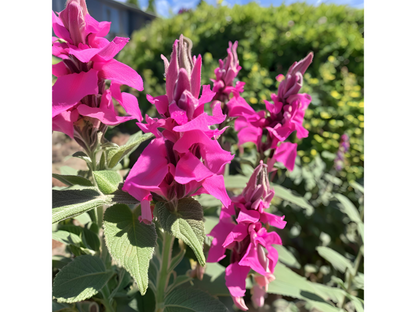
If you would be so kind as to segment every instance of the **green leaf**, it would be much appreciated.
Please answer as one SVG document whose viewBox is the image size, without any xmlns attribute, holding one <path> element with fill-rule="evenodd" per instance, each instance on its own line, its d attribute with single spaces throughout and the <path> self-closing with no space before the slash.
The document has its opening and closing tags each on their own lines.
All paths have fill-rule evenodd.
<svg viewBox="0 0 416 312">
<path fill-rule="evenodd" d="M 141 213 L 138 207 L 133 213 L 127 205 L 117 204 L 107 209 L 104 216 L 104 231 L 106 244 L 111 255 L 121 266 L 129 272 L 136 282 L 142 295 L 144 295 L 148 287 L 148 278 L 149 262 L 152 257 L 156 243 L 157 236 L 154 224 L 148 225 L 138 221 L 138 217 Z"/>
<path fill-rule="evenodd" d="M 72 157 L 79 158 L 87 162 L 87 163 L 91 163 L 91 158 L 85 153 L 81 151 L 79 151 L 75 153 L 72 156 Z"/>
<path fill-rule="evenodd" d="M 121 204 L 134 205 L 139 203 L 139 201 L 132 196 L 130 194 L 119 189 L 110 195 L 107 196 L 111 201 L 112 204 Z"/>
<path fill-rule="evenodd" d="M 358 230 L 359 233 L 363 241 L 364 241 L 364 225 L 363 223 L 359 223 L 357 226 Z"/>
<path fill-rule="evenodd" d="M 279 256 L 279 261 L 283 262 L 285 264 L 290 267 L 296 268 L 300 268 L 301 267 L 298 261 L 297 260 L 290 251 L 288 251 L 285 247 L 281 245 L 277 245 L 276 248 L 278 252 Z"/>
<path fill-rule="evenodd" d="M 205 234 L 209 234 L 214 227 L 219 223 L 219 219 L 218 217 L 210 216 L 206 216 L 208 217 L 204 217 L 205 221 Z"/>
<path fill-rule="evenodd" d="M 353 270 L 351 261 L 346 258 L 337 252 L 330 248 L 322 246 L 320 246 L 316 248 L 316 249 L 320 256 L 321 256 L 333 265 L 335 269 L 336 269 L 344 273 L 347 268 L 351 273 Z"/>
<path fill-rule="evenodd" d="M 87 299 L 97 294 L 113 275 L 113 272 L 105 270 L 104 264 L 100 258 L 86 255 L 77 257 L 70 263 L 63 268 L 56 276 L 53 283 L 53 295 L 57 300 L 59 302 L 73 303 Z"/>
<path fill-rule="evenodd" d="M 85 246 L 90 249 L 98 252 L 100 248 L 100 240 L 98 236 L 92 231 L 86 228 L 81 229 L 83 230 L 81 236 L 82 241 Z"/>
<path fill-rule="evenodd" d="M 59 230 L 57 231 L 52 233 L 52 239 L 68 245 L 73 245 L 79 247 L 81 247 L 80 246 L 82 242 L 81 238 L 76 234 L 67 231 Z"/>
<path fill-rule="evenodd" d="M 353 304 L 357 312 L 364 312 L 364 310 L 363 303 L 361 299 L 356 297 L 349 294 L 346 294 L 346 296 Z"/>
<path fill-rule="evenodd" d="M 204 208 L 215 207 L 221 207 L 222 205 L 221 201 L 210 195 L 206 194 L 202 194 L 200 195 L 195 197 L 195 198 Z"/>
<path fill-rule="evenodd" d="M 60 269 L 61 269 L 66 265 L 71 262 L 72 262 L 72 259 L 61 255 L 55 255 L 53 256 L 52 257 L 52 264 L 53 268 Z"/>
<path fill-rule="evenodd" d="M 143 134 L 142 132 L 138 132 L 132 135 L 131 135 L 129 139 L 126 144 L 120 147 L 111 149 L 108 153 L 108 167 L 111 168 L 115 167 L 123 158 L 128 156 L 143 142 L 147 140 L 153 136 L 153 134 L 149 133 Z"/>
<path fill-rule="evenodd" d="M 178 201 L 177 207 L 173 207 L 168 203 L 158 202 L 156 205 L 157 216 L 163 229 L 167 231 L 179 239 L 183 240 L 186 245 L 190 246 L 201 265 L 205 265 L 205 258 L 203 250 L 203 245 L 205 237 L 203 217 L 203 208 L 197 201 L 191 198 L 184 198 Z"/>
<path fill-rule="evenodd" d="M 340 206 L 341 211 L 348 215 L 348 216 L 351 220 L 352 221 L 358 223 L 356 224 L 362 223 L 359 213 L 357 209 L 351 202 L 348 198 L 343 195 L 339 194 L 335 194 L 334 196 L 339 200 L 342 205 Z"/>
<path fill-rule="evenodd" d="M 193 284 L 198 288 L 208 292 L 209 293 L 214 296 L 229 296 L 230 294 L 228 289 L 225 284 L 225 267 L 217 263 L 207 263 L 204 275 L 202 281 L 195 279 L 193 280 Z"/>
<path fill-rule="evenodd" d="M 111 194 L 115 192 L 118 188 L 119 184 L 121 183 L 123 179 L 122 178 L 118 172 L 113 170 L 103 170 L 101 171 L 93 171 L 93 174 L 99 188 L 102 193 L 107 194 Z"/>
<path fill-rule="evenodd" d="M 249 182 L 249 177 L 248 177 L 241 175 L 230 175 L 225 177 L 224 178 L 224 182 L 227 189 L 242 189 L 246 187 L 248 180 Z"/>
<path fill-rule="evenodd" d="M 79 215 L 90 210 L 101 206 L 105 204 L 109 201 L 106 197 L 101 194 L 96 190 L 92 188 L 84 188 L 82 189 L 60 190 L 53 190 L 52 193 L 53 204 L 52 215 L 52 223 L 59 222 L 68 218 L 74 217 Z"/>
<path fill-rule="evenodd" d="M 304 209 L 306 209 L 307 213 L 311 213 L 315 210 L 314 209 L 305 199 L 299 196 L 293 194 L 290 190 L 283 187 L 279 185 L 274 184 L 270 184 L 270 186 L 274 188 L 275 192 L 275 197 L 277 197 L 287 201 L 300 207 Z"/>
<path fill-rule="evenodd" d="M 349 184 L 355 189 L 359 191 L 364 194 L 364 187 L 360 184 L 354 181 L 351 181 Z"/>
<path fill-rule="evenodd" d="M 93 185 L 91 181 L 85 178 L 75 175 L 66 175 L 52 174 L 53 177 L 65 184 L 69 186 L 74 185 L 92 186 Z"/>
<path fill-rule="evenodd" d="M 92 222 L 91 218 L 88 213 L 84 213 L 80 215 L 73 218 L 76 220 L 82 225 L 84 225 L 88 223 Z"/>
<path fill-rule="evenodd" d="M 310 282 L 303 277 L 292 271 L 281 263 L 277 263 L 274 274 L 276 279 L 268 284 L 268 292 L 272 293 L 304 300 L 308 302 L 317 309 L 323 312 L 336 312 L 343 311 L 337 308 L 324 301 L 330 299 L 328 295 L 314 285 L 319 285 Z"/>
<path fill-rule="evenodd" d="M 364 289 L 364 274 L 359 272 L 354 278 L 353 281 L 355 287 L 359 289 Z"/>
<path fill-rule="evenodd" d="M 59 168 L 62 175 L 77 175 L 77 170 L 71 167 L 67 166 L 63 166 Z"/>
<path fill-rule="evenodd" d="M 166 296 L 164 304 L 164 312 L 228 312 L 228 310 L 224 304 L 214 297 L 203 291 L 187 285 L 183 285 L 174 289 Z"/>
<path fill-rule="evenodd" d="M 59 303 L 53 300 L 52 303 L 52 312 L 65 312 L 74 311 L 71 305 L 63 303 Z"/>
</svg>

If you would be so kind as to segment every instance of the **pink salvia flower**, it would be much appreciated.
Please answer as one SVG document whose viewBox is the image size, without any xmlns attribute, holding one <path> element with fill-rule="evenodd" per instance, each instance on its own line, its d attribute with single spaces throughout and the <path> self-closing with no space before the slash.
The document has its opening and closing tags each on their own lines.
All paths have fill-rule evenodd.
<svg viewBox="0 0 416 312">
<path fill-rule="evenodd" d="M 248 310 L 243 298 L 246 290 L 245 280 L 251 269 L 256 272 L 256 276 L 260 276 L 264 279 L 255 278 L 259 287 L 254 290 L 253 300 L 259 307 L 264 301 L 264 296 L 268 283 L 274 280 L 273 272 L 278 260 L 278 254 L 273 245 L 281 245 L 282 241 L 276 232 L 268 233 L 263 224 L 269 224 L 283 230 L 285 226 L 284 216 L 280 217 L 263 211 L 268 208 L 274 195 L 274 190 L 270 188 L 267 173 L 267 166 L 262 161 L 254 171 L 241 195 L 234 197 L 229 208 L 222 207 L 219 223 L 213 229 L 209 235 L 213 237 L 207 260 L 209 262 L 217 262 L 224 258 L 226 249 L 231 249 L 230 265 L 226 269 L 225 274 L 226 284 L 237 307 L 242 310 Z"/>
<path fill-rule="evenodd" d="M 64 10 L 57 15 L 52 11 L 52 26 L 57 37 L 53 37 L 52 44 L 52 54 L 62 59 L 60 63 L 53 65 L 52 73 L 58 78 L 52 88 L 52 110 L 53 130 L 63 132 L 73 138 L 85 148 L 92 148 L 98 130 L 104 132 L 107 125 L 115 125 L 133 119 L 142 120 L 141 114 L 136 97 L 130 94 L 120 92 L 120 86 L 124 84 L 141 91 L 143 90 L 143 80 L 132 68 L 113 59 L 116 54 L 125 46 L 129 39 L 117 37 L 111 42 L 104 38 L 110 30 L 110 22 L 98 22 L 89 15 L 86 5 L 85 0 L 68 0 Z M 113 98 L 119 102 L 129 116 L 119 117 L 113 105 Z M 105 90 L 105 80 L 111 80 L 110 89 Z"/>
<path fill-rule="evenodd" d="M 170 60 L 162 56 L 165 65 L 166 85 L 166 94 L 154 97 L 147 95 L 147 99 L 155 105 L 161 119 L 145 116 L 146 123 L 137 123 L 143 132 L 152 132 L 156 137 L 144 150 L 127 177 L 123 187 L 124 191 L 128 192 L 138 200 L 145 203 L 146 218 L 142 213 L 142 221 L 151 222 L 149 210 L 146 203 L 152 200 L 165 201 L 175 204 L 179 199 L 198 195 L 203 193 L 210 194 L 220 200 L 227 208 L 231 201 L 225 189 L 222 173 L 226 164 L 231 162 L 233 156 L 228 152 L 223 150 L 216 139 L 226 130 L 211 129 L 210 126 L 222 123 L 226 117 L 222 112 L 220 105 L 214 106 L 212 117 L 204 112 L 204 104 L 211 101 L 215 94 L 208 86 L 203 86 L 200 97 L 200 86 L 202 57 L 191 56 L 192 41 L 181 35 L 179 40 L 175 40 Z"/>
<path fill-rule="evenodd" d="M 238 94 L 243 92 L 243 88 L 245 83 L 239 81 L 234 87 L 234 80 L 241 69 L 238 59 L 237 52 L 238 40 L 233 44 L 229 41 L 229 47 L 227 50 L 228 56 L 223 60 L 219 60 L 219 67 L 215 69 L 216 79 L 211 79 L 214 84 L 213 91 L 216 92 L 214 99 L 224 103 L 228 102 L 231 92 Z"/>
<path fill-rule="evenodd" d="M 311 101 L 311 97 L 307 94 L 298 94 L 302 86 L 303 75 L 313 59 L 312 51 L 308 56 L 299 62 L 295 62 L 290 68 L 284 80 L 282 75 L 279 75 L 275 78 L 280 82 L 277 94 L 272 94 L 271 96 L 273 103 L 265 100 L 266 111 L 255 112 L 250 106 L 242 97 L 238 96 L 233 97 L 228 104 L 228 117 L 238 117 L 235 123 L 235 128 L 238 132 L 239 145 L 249 142 L 254 142 L 257 146 L 258 150 L 261 154 L 270 149 L 274 149 L 269 163 L 269 170 L 272 170 L 274 162 L 279 161 L 283 163 L 289 170 L 293 170 L 296 156 L 296 144 L 287 142 L 283 143 L 293 131 L 297 131 L 297 137 L 300 139 L 308 136 L 308 131 L 302 126 L 306 110 Z M 265 143 L 262 139 L 263 135 L 266 135 Z"/>
</svg>

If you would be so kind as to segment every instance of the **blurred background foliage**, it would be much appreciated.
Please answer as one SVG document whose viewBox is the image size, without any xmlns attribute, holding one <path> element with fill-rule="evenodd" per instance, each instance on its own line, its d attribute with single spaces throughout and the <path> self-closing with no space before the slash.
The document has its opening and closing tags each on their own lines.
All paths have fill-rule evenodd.
<svg viewBox="0 0 416 312">
<path fill-rule="evenodd" d="M 306 113 L 304 125 L 310 132 L 308 137 L 299 142 L 293 134 L 290 140 L 298 143 L 298 156 L 295 169 L 291 173 L 281 166 L 273 180 L 274 185 L 280 185 L 290 190 L 309 204 L 296 203 L 276 198 L 271 212 L 285 215 L 288 223 L 284 231 L 279 231 L 287 251 L 285 264 L 298 274 L 313 282 L 345 290 L 354 296 L 346 306 L 349 311 L 362 311 L 356 300 L 364 298 L 362 261 L 353 262 L 357 267 L 354 282 L 349 281 L 348 276 L 337 261 L 348 265 L 361 256 L 357 256 L 363 244 L 363 220 L 364 112 L 363 92 L 364 88 L 364 11 L 334 4 L 309 5 L 302 3 L 264 8 L 255 3 L 232 7 L 222 6 L 214 7 L 202 1 L 195 10 L 189 10 L 168 19 L 156 19 L 146 27 L 134 33 L 130 41 L 118 56 L 118 60 L 134 68 L 144 79 L 144 92 L 130 91 L 138 97 L 143 115 L 156 116 L 156 109 L 146 100 L 146 94 L 157 96 L 165 93 L 164 78 L 164 67 L 160 54 L 170 57 L 173 41 L 183 34 L 193 41 L 193 54 L 203 56 L 202 84 L 210 84 L 219 60 L 225 57 L 229 41 L 238 41 L 238 56 L 242 68 L 237 78 L 246 83 L 243 97 L 256 110 L 265 109 L 263 100 L 270 100 L 271 93 L 277 93 L 278 83 L 275 78 L 279 73 L 285 75 L 291 65 L 305 57 L 310 51 L 314 51 L 314 60 L 304 76 L 303 91 L 312 95 L 312 101 Z M 237 155 L 230 167 L 230 175 L 250 176 L 252 167 L 238 160 L 255 158 L 254 145 L 246 144 L 243 152 L 234 144 L 232 150 Z M 277 311 L 301 311 L 313 309 L 317 306 L 303 305 L 305 298 L 293 295 L 268 298 L 270 312 L 287 298 L 286 306 Z M 343 170 L 337 171 L 333 167 L 341 136 L 344 132 L 350 137 L 350 147 Z M 205 216 L 214 224 L 218 221 L 218 202 L 207 199 Z M 133 120 L 112 129 L 107 133 L 109 138 L 118 131 L 133 133 L 139 131 Z M 328 249 L 335 251 L 342 257 L 334 260 L 324 252 Z M 242 191 L 232 187 L 230 177 L 226 177 L 226 185 L 237 194 Z M 132 153 L 130 164 L 134 163 L 137 153 Z M 331 300 L 333 306 L 340 306 L 336 299 Z M 293 297 L 304 300 L 293 302 Z M 280 289 L 273 291 L 279 295 Z"/>
</svg>

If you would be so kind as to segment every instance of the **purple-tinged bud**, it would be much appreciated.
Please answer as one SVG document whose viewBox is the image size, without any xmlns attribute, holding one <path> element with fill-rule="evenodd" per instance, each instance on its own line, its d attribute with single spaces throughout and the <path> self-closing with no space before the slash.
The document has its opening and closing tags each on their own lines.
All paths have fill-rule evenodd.
<svg viewBox="0 0 416 312">
<path fill-rule="evenodd" d="M 73 41 L 74 45 L 78 46 L 79 43 L 86 43 L 85 39 L 86 39 L 85 27 L 86 27 L 85 16 L 88 12 L 86 5 L 85 0 L 68 0 L 66 4 L 66 8 L 61 12 L 59 16 L 61 19 L 64 25 L 68 30 Z"/>
<path fill-rule="evenodd" d="M 243 297 L 236 297 L 232 296 L 232 298 L 234 302 L 234 303 L 237 307 L 238 308 L 241 310 L 246 311 L 248 310 L 248 307 L 246 305 Z"/>
<path fill-rule="evenodd" d="M 270 188 L 267 170 L 268 166 L 261 161 L 259 165 L 255 169 L 252 174 L 248 182 L 246 187 L 243 191 L 243 195 L 246 202 L 246 207 L 249 209 L 260 210 L 258 209 L 268 208 L 269 205 L 274 195 L 274 190 Z"/>
<path fill-rule="evenodd" d="M 252 287 L 251 291 L 252 297 L 251 296 L 252 303 L 255 308 L 260 308 L 264 306 L 265 296 L 266 296 L 266 292 L 263 288 L 256 284 Z"/>
<path fill-rule="evenodd" d="M 298 93 L 302 86 L 303 80 L 303 75 L 311 63 L 313 58 L 313 54 L 311 51 L 305 58 L 298 62 L 296 62 L 290 67 L 286 76 L 284 80 L 280 84 L 278 88 L 278 102 L 285 103 L 289 96 L 294 95 Z"/>
</svg>

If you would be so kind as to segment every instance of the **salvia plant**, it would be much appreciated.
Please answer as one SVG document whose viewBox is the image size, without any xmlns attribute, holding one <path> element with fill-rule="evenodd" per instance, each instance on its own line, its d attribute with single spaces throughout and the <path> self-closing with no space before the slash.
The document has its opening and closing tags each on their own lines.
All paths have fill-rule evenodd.
<svg viewBox="0 0 416 312">
<path fill-rule="evenodd" d="M 201 83 L 202 57 L 192 55 L 192 41 L 182 35 L 173 43 L 170 58 L 161 55 L 165 70 L 166 86 L 165 93 L 155 96 L 147 95 L 147 99 L 156 108 L 157 116 L 142 116 L 136 96 L 122 91 L 122 84 L 143 92 L 143 82 L 138 72 L 113 58 L 127 44 L 128 38 L 115 37 L 110 43 L 105 37 L 110 29 L 110 22 L 99 22 L 89 15 L 85 0 L 68 0 L 64 11 L 53 13 L 52 26 L 54 32 L 52 54 L 63 60 L 53 66 L 52 71 L 57 78 L 52 88 L 52 130 L 63 132 L 77 142 L 82 150 L 72 155 L 86 162 L 89 170 L 72 175 L 52 175 L 68 186 L 53 189 L 53 239 L 66 244 L 71 257 L 54 256 L 53 307 L 54 311 L 143 311 L 227 311 L 230 303 L 218 296 L 230 296 L 237 309 L 248 310 L 245 299 L 250 288 L 252 306 L 263 307 L 268 292 L 287 294 L 278 282 L 302 278 L 279 262 L 279 257 L 287 263 L 291 260 L 278 233 L 284 230 L 287 220 L 277 212 L 268 212 L 275 196 L 301 206 L 308 203 L 271 181 L 277 170 L 275 163 L 279 162 L 292 171 L 295 165 L 297 144 L 288 140 L 294 131 L 299 139 L 309 136 L 303 125 L 305 112 L 311 100 L 310 95 L 300 93 L 303 77 L 313 58 L 312 53 L 290 67 L 286 75 L 278 75 L 279 88 L 265 104 L 266 110 L 257 112 L 243 99 L 244 83 L 236 80 L 240 67 L 237 52 L 237 42 L 229 43 L 226 59 L 219 61 L 212 87 Z M 330 287 L 320 289 L 318 295 L 325 300 L 312 301 L 312 306 L 329 311 L 339 311 L 347 300 L 360 304 L 353 291 L 354 280 L 360 277 L 357 272 L 362 254 L 361 250 L 354 265 L 344 262 L 346 281 L 338 280 L 342 297 L 334 296 Z M 224 133 L 231 128 L 237 131 L 240 160 L 244 155 L 243 143 L 252 142 L 257 146 L 257 156 L 251 161 L 252 173 L 249 178 L 229 175 L 229 164 L 236 156 Z M 106 128 L 135 119 L 139 130 L 122 147 L 105 139 Z M 211 197 L 221 202 L 219 220 L 207 230 L 207 219 L 203 216 Z M 145 147 L 127 175 L 123 177 L 120 170 L 130 154 L 143 142 Z M 362 219 L 344 197 L 338 197 L 353 221 L 358 224 L 361 233 Z M 335 257 L 334 252 L 323 247 L 317 251 L 325 258 Z M 343 138 L 341 153 L 345 153 L 347 139 Z M 126 111 L 125 115 L 119 115 L 119 105 Z"/>
</svg>

